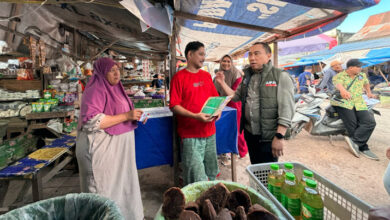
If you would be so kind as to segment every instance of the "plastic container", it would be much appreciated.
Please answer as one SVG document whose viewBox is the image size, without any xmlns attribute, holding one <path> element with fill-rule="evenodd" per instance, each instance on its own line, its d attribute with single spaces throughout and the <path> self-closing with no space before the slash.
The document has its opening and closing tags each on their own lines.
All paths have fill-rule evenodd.
<svg viewBox="0 0 390 220">
<path fill-rule="evenodd" d="M 322 199 L 316 188 L 317 184 L 315 180 L 307 179 L 306 182 L 306 186 L 303 193 L 302 192 L 301 198 L 302 206 L 301 204 L 302 210 L 302 219 L 305 220 L 311 219 L 316 220 L 322 220 L 323 218 L 323 211 L 324 207 Z"/>
<path fill-rule="evenodd" d="M 294 174 L 295 175 L 294 169 L 294 165 L 291 163 L 285 163 L 284 166 L 285 167 L 284 171 L 285 173 L 289 172 Z"/>
<path fill-rule="evenodd" d="M 1 216 L 1 219 L 54 219 L 58 220 L 75 219 L 98 219 L 121 220 L 125 220 L 121 214 L 119 209 L 114 202 L 97 194 L 82 193 L 80 194 L 70 194 L 41 201 L 36 202 L 11 211 Z"/>
<path fill-rule="evenodd" d="M 285 176 L 285 180 L 282 186 L 281 193 L 281 200 L 282 204 L 296 220 L 300 220 L 301 211 L 300 190 L 300 189 L 296 181 L 295 175 L 291 172 L 287 172 Z"/>
<path fill-rule="evenodd" d="M 314 172 L 314 178 L 317 182 L 317 189 L 321 195 L 324 202 L 324 219 L 335 219 L 368 220 L 369 210 L 372 206 L 339 187 L 317 173 Z M 274 203 L 283 213 L 289 219 L 294 219 L 282 205 L 267 189 L 267 177 L 270 170 L 270 163 L 266 163 L 262 164 L 257 164 L 248 166 L 247 171 L 250 177 L 250 186 L 255 189 L 264 196 L 274 202 Z M 295 168 L 296 173 L 301 174 L 303 169 L 312 170 L 299 163 L 292 162 Z M 274 163 L 277 164 L 282 165 L 285 163 Z M 302 178 L 299 175 L 298 178 Z"/>
<path fill-rule="evenodd" d="M 297 175 L 294 169 L 294 165 L 291 163 L 284 163 L 283 177 L 284 175 L 284 178 L 287 172 L 293 173 L 296 176 Z M 299 179 L 297 178 L 295 178 L 295 182 L 298 184 L 299 183 Z"/>
<path fill-rule="evenodd" d="M 312 171 L 308 170 L 303 170 L 301 181 L 299 183 L 301 192 L 303 192 L 304 188 L 305 186 L 306 188 L 306 180 L 310 179 L 313 180 L 314 180 L 314 175 Z"/>
<path fill-rule="evenodd" d="M 281 201 L 281 188 L 283 184 L 284 180 L 282 172 L 283 171 L 279 169 L 279 165 L 275 164 L 271 164 L 270 167 L 271 170 L 268 176 L 268 183 L 267 187 L 269 192 L 275 196 L 278 200 L 279 201 Z"/>
<path fill-rule="evenodd" d="M 247 192 L 249 195 L 253 204 L 257 203 L 261 205 L 268 210 L 273 213 L 281 220 L 288 219 L 271 201 L 260 194 L 252 188 L 238 183 L 225 181 L 200 181 L 186 186 L 181 190 L 184 194 L 187 202 L 194 201 L 205 191 L 216 184 L 220 182 L 222 183 L 231 191 L 238 189 L 241 189 Z M 161 206 L 154 219 L 155 220 L 165 220 L 161 213 Z"/>
</svg>

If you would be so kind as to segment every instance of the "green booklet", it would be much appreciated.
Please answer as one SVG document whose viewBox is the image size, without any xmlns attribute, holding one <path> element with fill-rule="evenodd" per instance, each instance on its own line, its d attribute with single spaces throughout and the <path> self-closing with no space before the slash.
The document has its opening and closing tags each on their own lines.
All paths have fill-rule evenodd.
<svg viewBox="0 0 390 220">
<path fill-rule="evenodd" d="M 232 97 L 233 96 L 224 96 L 220 97 L 210 97 L 205 103 L 201 111 L 201 113 L 203 113 L 208 114 L 212 116 L 216 116 L 218 115 L 220 111 L 222 111 L 225 106 L 229 103 Z"/>
</svg>

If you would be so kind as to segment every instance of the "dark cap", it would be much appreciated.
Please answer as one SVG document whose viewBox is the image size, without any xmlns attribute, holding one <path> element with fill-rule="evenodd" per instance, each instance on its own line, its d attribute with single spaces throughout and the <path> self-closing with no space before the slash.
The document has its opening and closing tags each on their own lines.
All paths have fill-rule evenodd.
<svg viewBox="0 0 390 220">
<path fill-rule="evenodd" d="M 363 63 L 358 60 L 360 59 L 351 59 L 346 63 L 346 67 L 348 68 L 353 66 L 358 67 L 360 67 L 364 65 Z"/>
</svg>

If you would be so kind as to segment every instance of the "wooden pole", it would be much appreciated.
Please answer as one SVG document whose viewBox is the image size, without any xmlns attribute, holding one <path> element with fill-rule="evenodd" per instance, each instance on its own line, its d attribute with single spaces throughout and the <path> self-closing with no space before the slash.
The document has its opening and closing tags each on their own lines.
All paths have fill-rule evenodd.
<svg viewBox="0 0 390 220">
<path fill-rule="evenodd" d="M 22 6 L 22 4 L 12 4 L 12 7 L 10 17 L 12 17 L 20 14 Z M 13 40 L 15 34 L 10 32 L 6 32 L 5 41 L 11 49 Z M 15 30 L 17 22 L 15 21 L 9 21 L 8 28 L 11 30 Z"/>
<path fill-rule="evenodd" d="M 85 61 L 82 65 L 81 63 L 80 68 L 87 64 L 87 63 L 92 61 L 100 55 L 106 50 L 110 48 L 112 47 L 110 46 L 112 46 L 120 40 L 117 39 L 115 40 L 108 45 L 104 47 L 96 54 L 92 57 L 87 60 L 89 61 Z"/>
<path fill-rule="evenodd" d="M 172 125 L 173 131 L 173 152 L 174 174 L 174 182 L 175 186 L 179 186 L 180 184 L 180 177 L 179 179 L 180 172 L 179 163 L 180 143 L 180 139 L 177 132 L 177 120 L 174 114 L 173 118 L 173 122 L 172 120 L 173 126 Z M 176 18 L 174 18 L 173 22 L 173 26 L 172 35 L 170 39 L 170 67 L 169 78 L 171 82 L 172 78 L 176 71 L 176 28 L 175 21 L 176 23 Z"/>
<path fill-rule="evenodd" d="M 232 181 L 235 182 L 237 181 L 236 163 L 236 161 L 237 155 L 235 153 L 231 153 L 231 169 Z"/>
<path fill-rule="evenodd" d="M 389 82 L 385 75 L 383 73 L 380 67 L 378 68 L 379 70 L 379 72 L 384 79 L 389 86 Z"/>
<path fill-rule="evenodd" d="M 188 19 L 195 20 L 212 23 L 219 24 L 221 25 L 235 27 L 245 29 L 253 30 L 261 32 L 267 32 L 279 34 L 283 36 L 285 36 L 289 35 L 289 32 L 283 30 L 271 28 L 260 26 L 254 25 L 238 22 L 236 22 L 220 19 L 209 17 L 191 14 L 186 12 L 179 11 L 175 11 L 173 16 Z"/>
<path fill-rule="evenodd" d="M 164 102 L 164 106 L 167 106 L 167 90 L 169 86 L 168 84 L 169 84 L 166 79 L 167 75 L 166 77 L 166 68 L 167 60 L 167 56 L 164 56 L 164 69 L 163 67 L 164 72 L 163 70 L 164 76 L 164 82 L 165 86 L 164 91 L 165 97 Z"/>
<path fill-rule="evenodd" d="M 274 48 L 273 59 L 273 66 L 277 68 L 278 68 L 278 43 L 275 41 L 273 44 Z"/>
<path fill-rule="evenodd" d="M 116 1 L 106 1 L 88 0 L 46 0 L 48 1 L 44 3 L 47 5 L 51 5 L 66 4 L 72 4 L 89 3 L 106 6 L 116 8 L 124 9 L 124 7 Z M 42 4 L 43 0 L 1 0 L 1 2 L 15 3 L 26 4 Z"/>
</svg>

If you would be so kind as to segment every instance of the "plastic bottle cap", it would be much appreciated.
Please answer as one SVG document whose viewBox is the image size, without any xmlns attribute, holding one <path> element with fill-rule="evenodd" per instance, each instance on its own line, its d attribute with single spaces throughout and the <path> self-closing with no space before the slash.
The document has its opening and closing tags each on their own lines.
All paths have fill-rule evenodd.
<svg viewBox="0 0 390 220">
<path fill-rule="evenodd" d="M 313 180 L 309 179 L 306 180 L 306 185 L 311 188 L 316 188 L 317 184 L 317 182 Z"/>
<path fill-rule="evenodd" d="M 284 166 L 286 169 L 290 169 L 290 170 L 294 168 L 293 164 L 289 163 L 285 163 Z"/>
<path fill-rule="evenodd" d="M 293 173 L 289 172 L 287 172 L 286 175 L 287 180 L 294 181 L 295 179 L 295 175 Z"/>
<path fill-rule="evenodd" d="M 279 165 L 277 164 L 271 164 L 270 167 L 272 170 L 279 170 Z"/>
<path fill-rule="evenodd" d="M 304 176 L 309 177 L 313 177 L 313 172 L 309 170 L 304 170 L 303 172 Z"/>
</svg>

